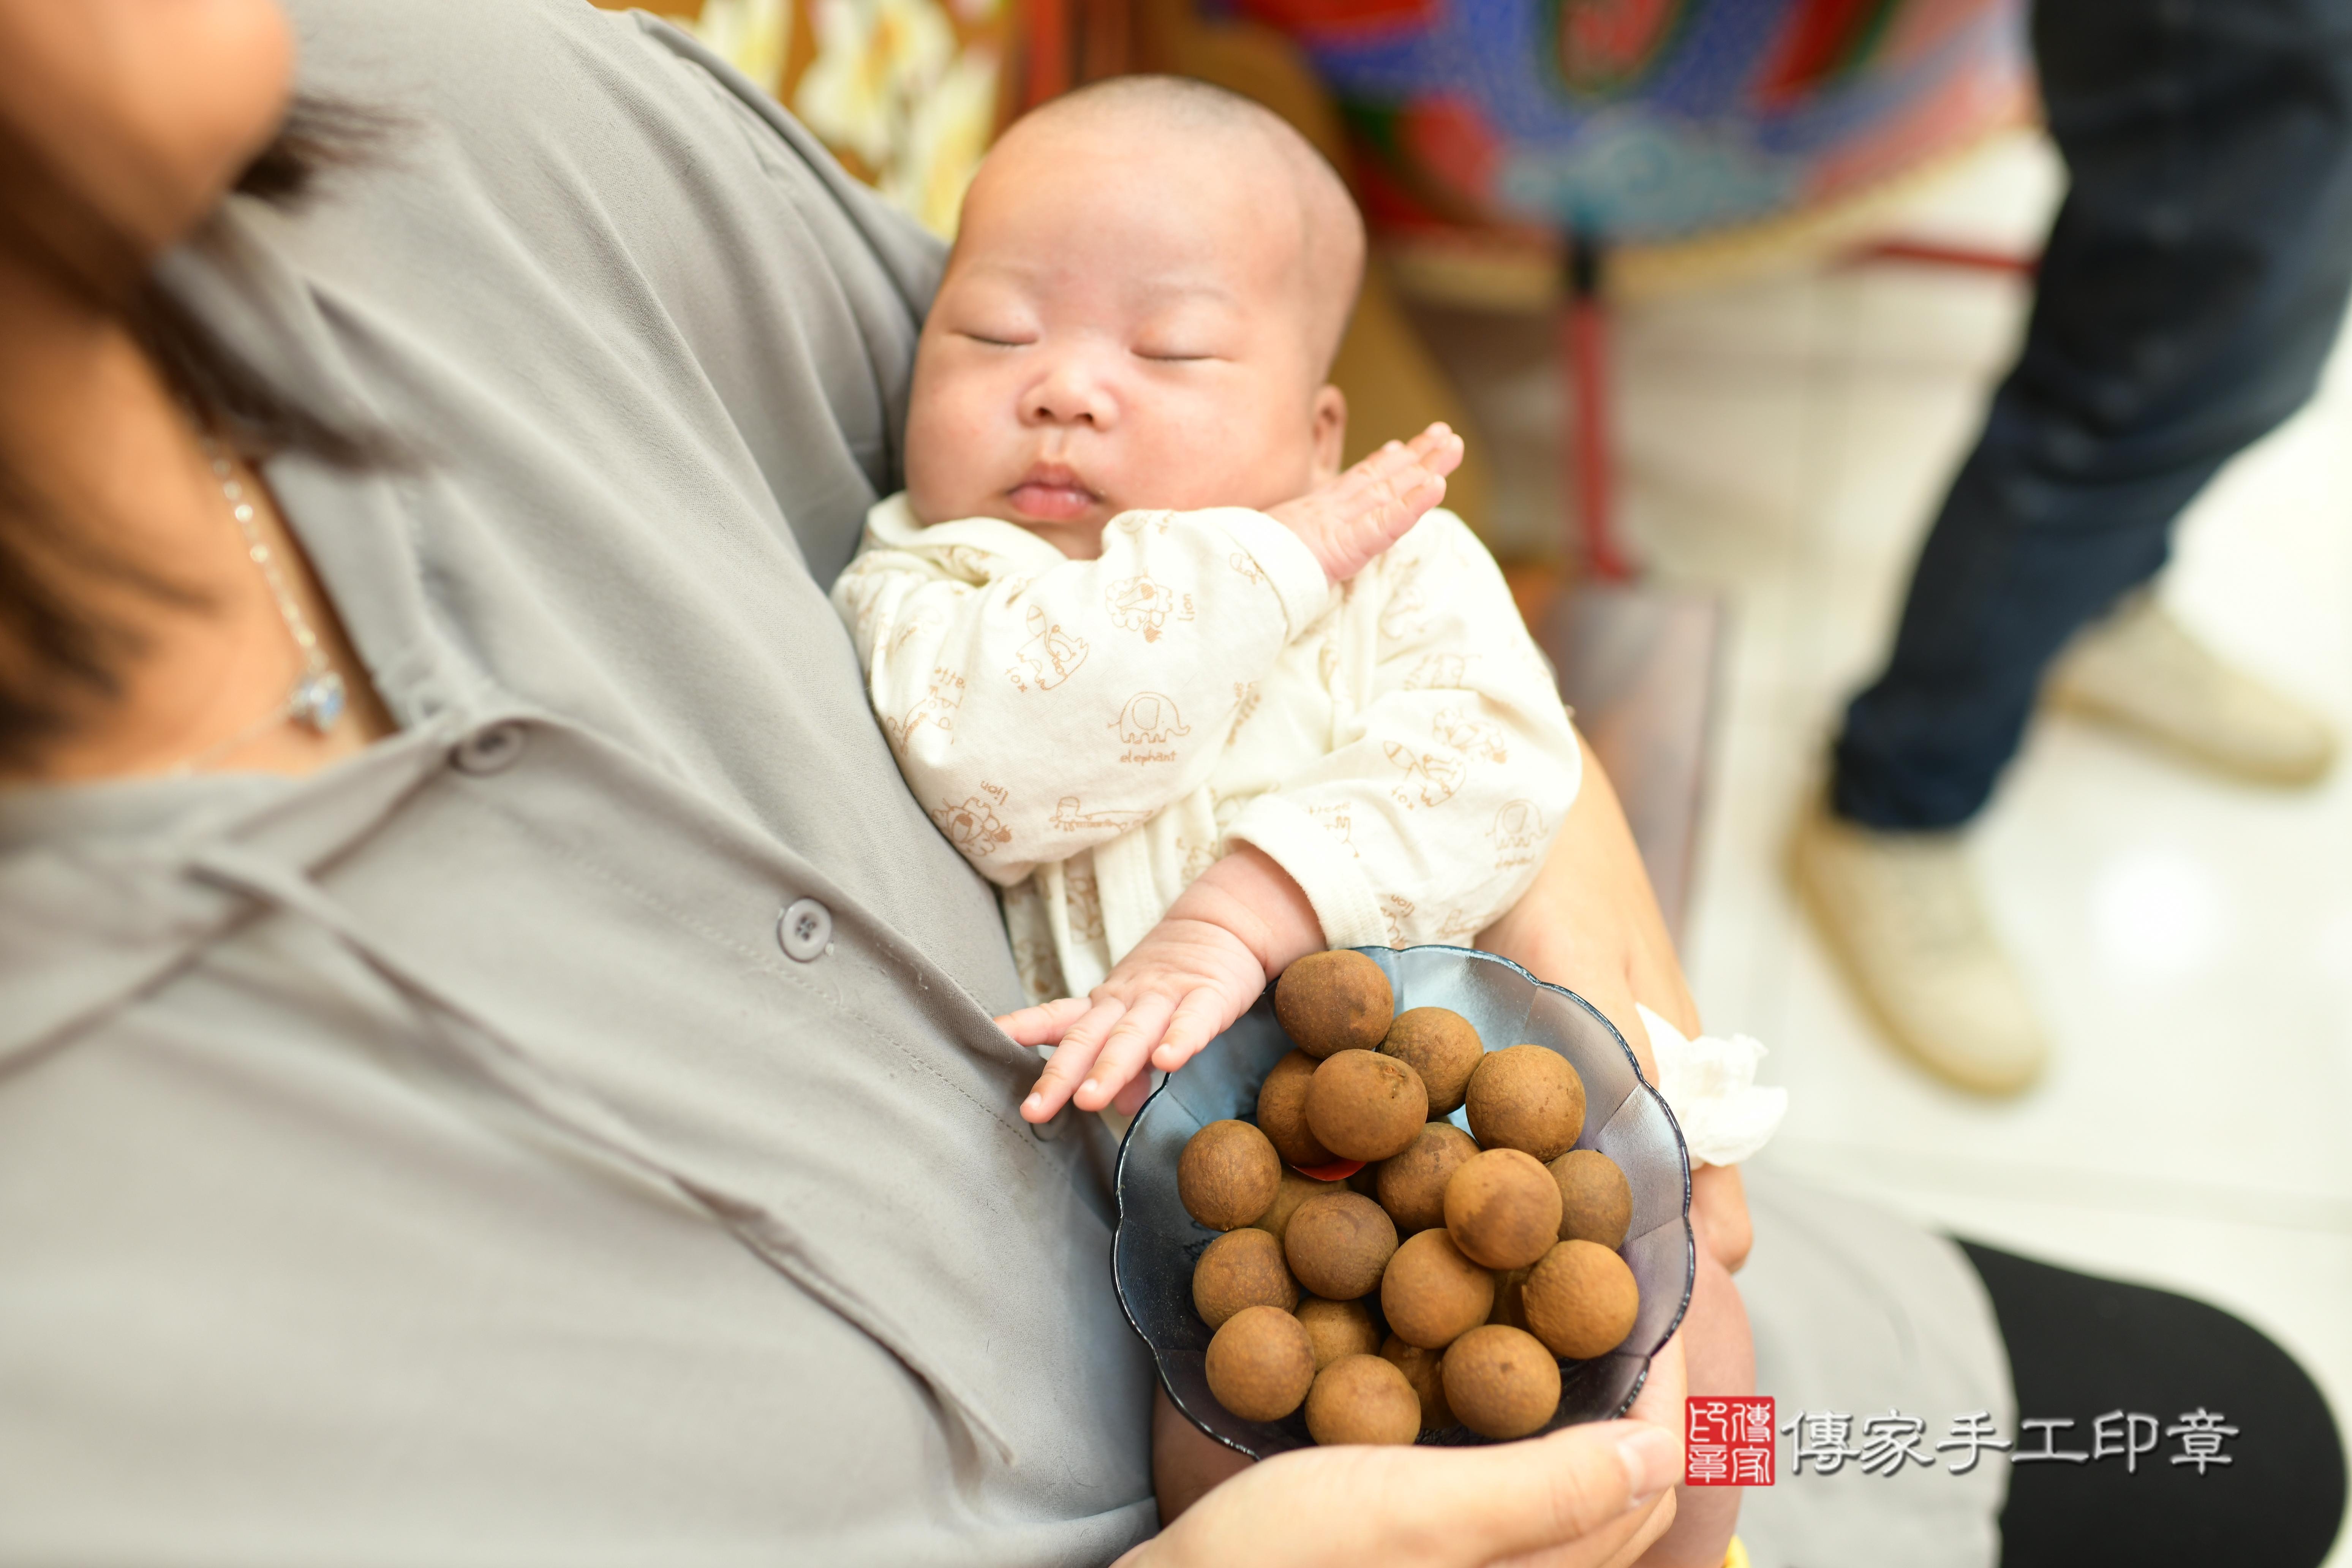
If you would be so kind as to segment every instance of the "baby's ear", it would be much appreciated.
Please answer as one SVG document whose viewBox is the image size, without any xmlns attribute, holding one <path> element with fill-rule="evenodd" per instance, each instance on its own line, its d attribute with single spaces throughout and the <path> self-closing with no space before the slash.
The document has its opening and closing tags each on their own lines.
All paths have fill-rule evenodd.
<svg viewBox="0 0 2352 1568">
<path fill-rule="evenodd" d="M 1327 384 L 1319 388 L 1314 399 L 1312 416 L 1313 464 L 1312 486 L 1318 487 L 1331 481 L 1341 472 L 1348 416 L 1347 403 L 1343 393 L 1335 385 Z"/>
</svg>

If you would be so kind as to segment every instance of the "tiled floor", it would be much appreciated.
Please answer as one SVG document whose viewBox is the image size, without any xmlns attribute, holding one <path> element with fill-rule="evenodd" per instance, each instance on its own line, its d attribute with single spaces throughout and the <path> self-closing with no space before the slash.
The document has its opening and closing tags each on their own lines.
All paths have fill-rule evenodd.
<svg viewBox="0 0 2352 1568">
<path fill-rule="evenodd" d="M 1978 834 L 1978 861 L 1993 906 L 2046 1010 L 2060 1052 L 2046 1082 L 2016 1103 L 1987 1104 L 1939 1088 L 1887 1054 L 1840 985 L 1786 889 L 1781 845 L 1843 700 L 1881 658 L 1916 544 L 2021 330 L 2026 289 L 2013 280 L 1884 265 L 1794 277 L 1622 311 L 1618 352 L 1628 535 L 1658 580 L 1720 592 L 1733 617 L 1687 958 L 1710 1026 L 1757 1034 L 1773 1048 L 1766 1076 L 1791 1089 L 1790 1118 L 1762 1163 L 1858 1190 L 1996 1245 L 2196 1293 L 2241 1313 L 2291 1346 L 2352 1418 L 2352 767 L 2308 795 L 2273 795 L 2207 780 L 2063 720 L 2040 725 Z M 2229 468 L 2187 519 L 2163 594 L 2210 641 L 2352 722 L 2352 351 L 2346 351 L 2315 405 Z M 1448 316 L 1449 336 L 1499 452 L 1502 515 L 1547 529 L 1559 514 L 1544 446 L 1559 408 L 1544 346 L 1519 326 Z M 2039 141 L 2021 136 L 1991 149 L 1922 200 L 1912 230 L 2030 247 L 2054 199 L 2059 177 Z"/>
</svg>

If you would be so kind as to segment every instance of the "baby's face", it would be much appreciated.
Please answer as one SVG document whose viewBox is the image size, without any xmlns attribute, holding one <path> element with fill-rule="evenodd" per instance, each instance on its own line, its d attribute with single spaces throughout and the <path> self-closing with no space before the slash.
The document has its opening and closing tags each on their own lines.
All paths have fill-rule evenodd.
<svg viewBox="0 0 2352 1568">
<path fill-rule="evenodd" d="M 1051 125 L 1014 132 L 990 157 L 967 200 L 956 249 L 919 342 L 907 440 L 907 479 L 913 511 L 925 523 L 986 515 L 1024 525 L 1077 558 L 1094 557 L 1105 521 L 1129 508 L 1270 507 L 1302 494 L 1337 470 L 1345 405 L 1321 380 L 1328 345 L 1318 330 L 1299 204 L 1277 170 L 1182 151 L 1176 138 L 1097 138 Z"/>
</svg>

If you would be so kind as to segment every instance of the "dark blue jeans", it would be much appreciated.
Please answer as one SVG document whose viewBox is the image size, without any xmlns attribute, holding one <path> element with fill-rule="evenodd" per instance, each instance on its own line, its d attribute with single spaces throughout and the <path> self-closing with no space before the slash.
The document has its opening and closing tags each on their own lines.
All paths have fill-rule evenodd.
<svg viewBox="0 0 2352 1568">
<path fill-rule="evenodd" d="M 2050 127 L 2071 174 L 2071 187 L 2047 245 L 2027 340 L 1918 557 L 1889 668 L 1851 707 L 1834 752 L 1833 808 L 1844 817 L 1888 828 L 1944 828 L 1974 816 L 2015 751 L 2048 663 L 2065 640 L 2164 565 L 2175 518 L 2224 462 L 2307 400 L 2338 328 L 2352 277 L 2352 0 L 2038 0 L 2032 30 Z"/>
</svg>

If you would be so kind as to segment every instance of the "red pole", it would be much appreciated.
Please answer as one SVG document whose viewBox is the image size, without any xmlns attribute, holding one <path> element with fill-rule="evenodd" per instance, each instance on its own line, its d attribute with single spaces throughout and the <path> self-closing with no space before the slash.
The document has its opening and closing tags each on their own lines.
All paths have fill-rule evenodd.
<svg viewBox="0 0 2352 1568">
<path fill-rule="evenodd" d="M 1067 91 L 1071 85 L 1071 19 L 1068 0 L 1024 0 L 1024 22 L 1026 34 L 1026 68 L 1024 88 L 1024 110 L 1032 109 Z"/>
<path fill-rule="evenodd" d="M 1899 239 L 1882 241 L 1868 246 L 1856 253 L 1855 259 L 1893 261 L 2031 277 L 2038 272 L 2039 258 L 1980 247 Z"/>
<path fill-rule="evenodd" d="M 1583 560 L 1597 578 L 1612 583 L 1630 581 L 1634 571 L 1617 543 L 1615 526 L 1616 479 L 1613 466 L 1607 318 L 1600 289 L 1600 258 L 1590 243 L 1570 237 L 1570 295 L 1565 322 L 1565 354 L 1570 399 L 1567 452 Z"/>
</svg>

